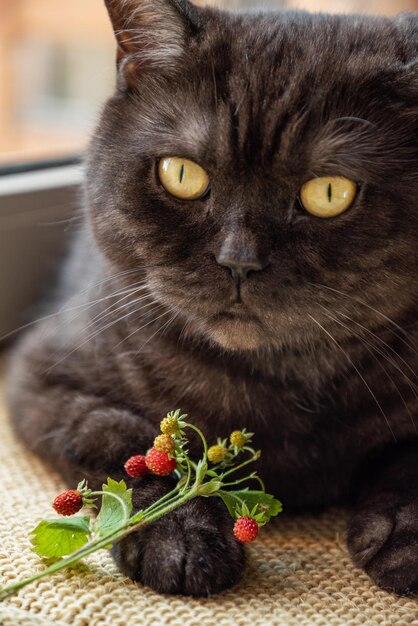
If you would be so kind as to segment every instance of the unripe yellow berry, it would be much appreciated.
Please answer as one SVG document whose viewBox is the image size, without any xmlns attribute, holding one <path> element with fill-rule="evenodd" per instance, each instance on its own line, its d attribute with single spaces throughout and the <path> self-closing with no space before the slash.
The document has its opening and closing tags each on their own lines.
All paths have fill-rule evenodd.
<svg viewBox="0 0 418 626">
<path fill-rule="evenodd" d="M 220 445 L 214 445 L 209 448 L 208 453 L 208 458 L 210 462 L 215 463 L 221 463 L 225 458 L 227 454 L 228 450 L 222 446 Z"/>
<path fill-rule="evenodd" d="M 245 445 L 246 441 L 246 438 L 244 434 L 240 431 L 235 431 L 231 433 L 230 437 L 230 441 L 232 445 L 238 447 L 236 448 L 241 448 Z"/>
<path fill-rule="evenodd" d="M 172 437 L 168 434 L 163 434 L 156 437 L 154 441 L 154 448 L 160 452 L 169 453 L 174 450 L 174 442 Z"/>
<path fill-rule="evenodd" d="M 164 418 L 161 422 L 160 427 L 160 428 L 163 434 L 171 435 L 175 434 L 178 430 L 178 421 L 176 417 L 173 416 L 169 416 Z"/>
</svg>

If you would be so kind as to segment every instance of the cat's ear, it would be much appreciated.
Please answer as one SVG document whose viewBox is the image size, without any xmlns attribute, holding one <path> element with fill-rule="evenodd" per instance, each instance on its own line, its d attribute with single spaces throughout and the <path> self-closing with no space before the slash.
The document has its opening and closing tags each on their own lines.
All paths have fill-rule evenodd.
<svg viewBox="0 0 418 626">
<path fill-rule="evenodd" d="M 175 64 L 184 52 L 187 39 L 196 29 L 197 9 L 186 0 L 104 0 L 113 26 L 118 45 L 117 60 L 118 67 L 126 83 L 134 82 L 141 68 L 169 68 Z"/>
</svg>

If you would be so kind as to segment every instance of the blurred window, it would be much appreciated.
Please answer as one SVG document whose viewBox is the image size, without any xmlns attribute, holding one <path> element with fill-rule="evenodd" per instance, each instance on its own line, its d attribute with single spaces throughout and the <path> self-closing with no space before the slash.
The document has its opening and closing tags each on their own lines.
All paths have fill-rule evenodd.
<svg viewBox="0 0 418 626">
<path fill-rule="evenodd" d="M 60 157 L 66 154 L 79 152 L 83 149 L 102 102 L 111 91 L 114 83 L 114 43 L 104 4 L 99 0 L 0 0 L 0 163 L 37 159 Z"/>
<path fill-rule="evenodd" d="M 0 0 L 0 164 L 61 157 L 82 151 L 96 119 L 102 103 L 113 88 L 114 74 L 115 45 L 103 0 Z M 248 9 L 283 7 L 300 8 L 316 11 L 342 12 L 359 11 L 389 14 L 404 10 L 418 10 L 418 0 L 213 0 L 213 4 L 233 9 L 238 7 Z M 205 4 L 204 0 L 199 0 L 196 4 Z"/>
</svg>

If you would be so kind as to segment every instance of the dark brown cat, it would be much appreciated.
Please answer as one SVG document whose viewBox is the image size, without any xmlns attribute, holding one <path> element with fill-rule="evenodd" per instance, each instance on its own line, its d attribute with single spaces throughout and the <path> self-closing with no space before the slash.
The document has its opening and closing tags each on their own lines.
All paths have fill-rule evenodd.
<svg viewBox="0 0 418 626">
<path fill-rule="evenodd" d="M 286 511 L 301 511 L 350 500 L 354 509 L 348 528 L 348 545 L 354 559 L 381 587 L 402 594 L 418 592 L 418 446 L 416 325 L 418 216 L 418 13 L 389 18 L 281 13 L 241 15 L 194 7 L 185 0 L 106 0 L 118 41 L 118 86 L 106 105 L 87 158 L 86 218 L 65 271 L 57 301 L 63 312 L 39 324 L 16 347 L 9 370 L 8 397 L 16 430 L 35 452 L 54 463 L 71 484 L 85 476 L 94 485 L 109 476 L 123 477 L 123 460 L 150 447 L 164 413 L 180 406 L 208 434 L 225 436 L 242 425 L 256 433 L 256 445 L 264 451 L 259 467 L 269 490 L 283 500 Z M 113 553 L 122 571 L 159 591 L 202 595 L 222 590 L 238 581 L 245 561 L 221 501 L 195 501 L 116 546 Z M 132 480 L 137 508 L 153 500 L 170 487 L 166 479 Z"/>
</svg>

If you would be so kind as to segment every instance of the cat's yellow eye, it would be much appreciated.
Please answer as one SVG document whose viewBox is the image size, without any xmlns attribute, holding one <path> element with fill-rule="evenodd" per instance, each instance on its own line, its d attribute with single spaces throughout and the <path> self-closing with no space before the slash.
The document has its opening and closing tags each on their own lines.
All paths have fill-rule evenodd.
<svg viewBox="0 0 418 626">
<path fill-rule="evenodd" d="M 340 176 L 328 177 L 321 177 L 310 180 L 303 185 L 300 192 L 300 200 L 305 210 L 317 217 L 326 218 L 331 218 L 340 215 L 352 205 L 357 193 L 357 184 L 348 178 Z"/>
<path fill-rule="evenodd" d="M 176 157 L 164 158 L 160 160 L 158 170 L 160 181 L 164 188 L 173 196 L 182 200 L 195 200 L 200 198 L 205 195 L 209 187 L 209 178 L 204 169 L 194 162 L 187 159 Z"/>
</svg>

